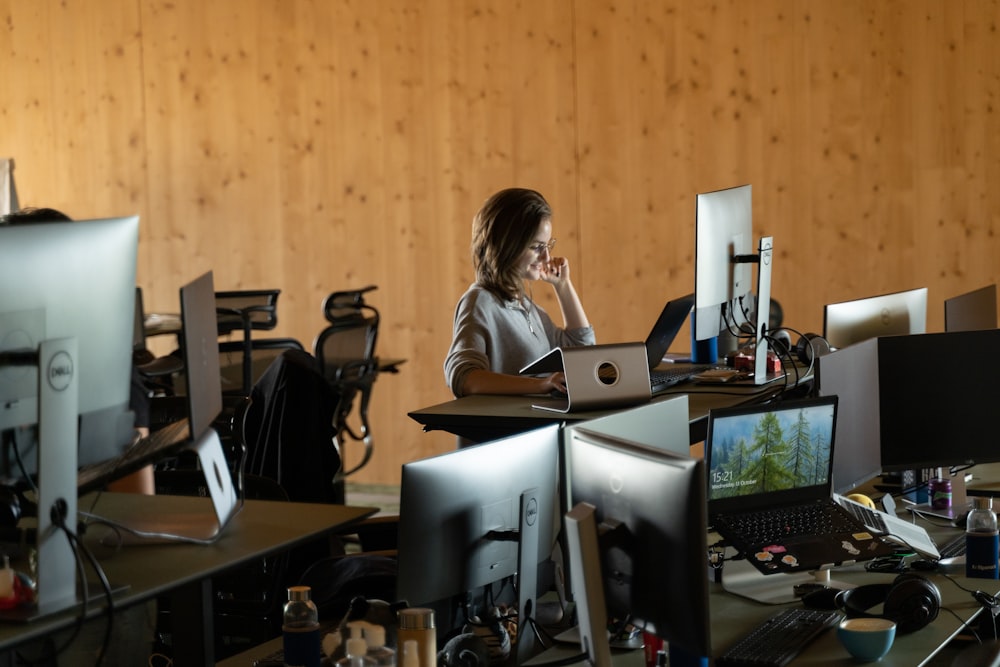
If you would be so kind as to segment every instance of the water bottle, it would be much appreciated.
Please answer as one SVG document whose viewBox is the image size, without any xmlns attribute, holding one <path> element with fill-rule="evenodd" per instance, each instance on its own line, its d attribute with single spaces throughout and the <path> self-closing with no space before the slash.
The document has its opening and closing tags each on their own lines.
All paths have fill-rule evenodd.
<svg viewBox="0 0 1000 667">
<path fill-rule="evenodd" d="M 372 659 L 375 667 L 396 667 L 397 663 L 396 651 L 386 646 L 386 637 L 385 628 L 380 625 L 367 623 L 364 627 L 364 635 L 367 645 L 367 656 Z"/>
<path fill-rule="evenodd" d="M 288 600 L 284 607 L 283 620 L 283 647 L 285 667 L 319 667 L 321 659 L 321 640 L 317 606 L 310 600 L 311 590 L 309 586 L 293 586 L 288 589 Z"/>
<path fill-rule="evenodd" d="M 937 468 L 936 477 L 930 480 L 928 484 L 929 499 L 932 509 L 946 509 L 951 507 L 952 503 L 952 484 L 950 480 L 944 476 L 942 468 Z"/>
<path fill-rule="evenodd" d="M 998 579 L 998 558 L 1000 558 L 1000 536 L 998 536 L 998 526 L 997 517 L 991 506 L 991 498 L 985 497 L 974 497 L 974 507 L 967 516 L 966 529 L 966 577 L 978 578 Z"/>
</svg>

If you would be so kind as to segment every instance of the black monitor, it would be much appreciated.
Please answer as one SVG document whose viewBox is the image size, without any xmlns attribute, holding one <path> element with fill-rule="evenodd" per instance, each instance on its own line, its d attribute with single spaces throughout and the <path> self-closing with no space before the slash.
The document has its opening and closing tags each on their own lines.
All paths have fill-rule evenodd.
<svg viewBox="0 0 1000 667">
<path fill-rule="evenodd" d="M 706 476 L 703 462 L 586 429 L 586 424 L 565 430 L 565 458 L 569 520 L 576 507 L 591 507 L 599 533 L 595 546 L 599 552 L 599 581 L 587 580 L 587 589 L 601 581 L 607 616 L 624 621 L 666 640 L 671 646 L 694 656 L 710 656 L 707 558 Z M 581 637 L 599 641 L 604 627 L 580 627 Z M 578 606 L 587 599 L 588 590 L 573 590 Z M 592 664 L 604 664 L 607 656 L 589 655 Z M 580 546 L 570 543 L 571 562 Z M 583 554 L 582 561 L 594 563 L 593 554 Z M 595 615 L 581 614 L 581 618 L 601 618 L 600 610 Z M 593 641 L 584 641 L 589 654 Z"/>
<path fill-rule="evenodd" d="M 832 476 L 834 493 L 845 494 L 882 474 L 882 465 L 879 432 L 879 403 L 878 396 L 879 378 L 877 351 L 878 339 L 870 339 L 817 358 L 817 383 L 820 396 L 838 396 L 836 419 L 837 445 L 833 455 Z"/>
<path fill-rule="evenodd" d="M 978 463 L 1000 462 L 1000 445 L 996 430 L 997 382 L 995 355 L 1000 346 L 1000 329 L 884 337 L 877 342 L 879 426 L 882 468 L 890 471 L 957 466 Z"/>
<path fill-rule="evenodd" d="M 497 593 L 492 585 L 516 578 L 521 622 L 535 618 L 532 606 L 547 577 L 538 575 L 550 561 L 556 540 L 560 507 L 558 494 L 560 435 L 559 425 L 553 425 L 402 465 L 398 552 L 397 598 L 415 606 L 428 606 L 437 610 L 438 637 L 443 637 L 469 613 L 483 613 L 458 608 L 469 598 L 479 598 L 483 591 Z M 531 631 L 522 630 L 518 650 L 519 661 L 529 653 Z"/>
<path fill-rule="evenodd" d="M 743 300 L 752 292 L 752 271 L 750 262 L 754 252 L 751 185 L 744 185 L 697 195 L 696 210 L 695 307 L 693 315 L 695 326 L 694 338 L 700 341 L 717 337 L 721 331 L 730 327 L 740 327 L 747 322 L 746 313 L 751 310 L 750 303 Z"/>
<path fill-rule="evenodd" d="M 917 288 L 910 290 L 825 305 L 824 310 L 824 337 L 833 348 L 841 348 L 873 337 L 906 334 L 918 334 L 926 332 L 927 288 Z"/>
<path fill-rule="evenodd" d="M 78 463 L 85 466 L 118 455 L 134 436 L 134 416 L 129 407 L 139 217 L 131 217 L 71 222 L 35 223 L 0 226 L 0 351 L 35 350 L 41 341 L 63 337 L 76 337 L 78 344 L 77 373 L 79 409 Z M 17 432 L 26 474 L 34 475 L 37 456 L 33 426 L 38 422 L 38 369 L 32 366 L 0 366 L 0 431 Z M 4 451 L 3 472 L 10 478 L 22 477 L 9 451 Z"/>
</svg>

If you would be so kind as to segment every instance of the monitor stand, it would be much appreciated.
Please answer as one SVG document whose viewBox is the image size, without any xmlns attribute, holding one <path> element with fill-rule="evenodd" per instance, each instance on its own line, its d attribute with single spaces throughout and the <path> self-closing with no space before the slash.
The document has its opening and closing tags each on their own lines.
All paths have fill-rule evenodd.
<svg viewBox="0 0 1000 667">
<path fill-rule="evenodd" d="M 755 339 L 755 348 L 753 383 L 757 385 L 763 385 L 778 378 L 775 373 L 769 376 L 767 367 L 768 355 L 768 337 L 770 310 L 770 299 L 773 253 L 773 237 L 762 237 L 759 243 L 758 260 L 758 284 L 756 308 Z"/>
<path fill-rule="evenodd" d="M 516 664 L 521 665 L 536 654 L 535 630 L 528 628 L 528 624 L 537 622 L 537 601 L 535 597 L 537 593 L 538 567 L 537 559 L 539 540 L 538 522 L 539 518 L 538 488 L 534 487 L 523 491 L 520 500 L 520 518 L 518 546 L 518 613 L 519 619 Z"/>
<path fill-rule="evenodd" d="M 837 581 L 830 578 L 830 570 L 822 570 L 790 574 L 781 573 L 770 575 L 763 575 L 746 560 L 734 560 L 725 562 L 722 579 L 723 590 L 765 604 L 777 605 L 800 601 L 802 595 L 796 595 L 795 587 L 802 584 L 818 584 L 825 587 L 843 590 L 854 588 L 853 584 Z"/>
</svg>

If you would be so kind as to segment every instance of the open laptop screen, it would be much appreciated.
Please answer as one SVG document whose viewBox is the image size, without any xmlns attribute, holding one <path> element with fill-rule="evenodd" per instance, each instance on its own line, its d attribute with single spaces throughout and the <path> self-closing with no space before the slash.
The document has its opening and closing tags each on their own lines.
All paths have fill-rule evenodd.
<svg viewBox="0 0 1000 667">
<path fill-rule="evenodd" d="M 705 446 L 705 454 L 708 472 L 708 498 L 710 507 L 741 507 L 748 509 L 771 506 L 780 502 L 811 499 L 830 495 L 832 457 L 835 427 L 836 397 L 823 398 L 711 411 L 709 419 L 709 428 Z"/>
</svg>

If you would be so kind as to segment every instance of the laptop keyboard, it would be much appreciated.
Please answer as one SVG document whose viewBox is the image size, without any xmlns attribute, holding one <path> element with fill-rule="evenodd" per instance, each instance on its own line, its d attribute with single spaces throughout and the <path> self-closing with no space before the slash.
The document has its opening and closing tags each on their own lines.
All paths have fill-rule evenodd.
<svg viewBox="0 0 1000 667">
<path fill-rule="evenodd" d="M 885 523 L 882 516 L 877 512 L 865 506 L 859 504 L 847 502 L 841 506 L 863 524 L 881 533 L 885 534 L 891 532 Z"/>
<path fill-rule="evenodd" d="M 650 378 L 651 390 L 656 391 L 662 390 L 689 380 L 698 374 L 710 369 L 717 368 L 712 364 L 698 364 L 694 365 L 684 365 L 662 369 L 652 370 L 649 374 Z"/>
<path fill-rule="evenodd" d="M 826 502 L 761 510 L 719 517 L 717 522 L 742 535 L 745 540 L 752 544 L 762 544 L 801 535 L 816 535 L 835 534 L 855 531 L 857 526 L 839 506 L 830 501 Z"/>
<path fill-rule="evenodd" d="M 88 491 L 108 481 L 112 481 L 119 476 L 120 471 L 127 473 L 139 468 L 147 462 L 152 462 L 176 446 L 189 440 L 188 420 L 186 418 L 171 423 L 141 439 L 123 452 L 120 456 L 83 467 L 77 472 L 78 491 L 83 492 Z"/>
</svg>

